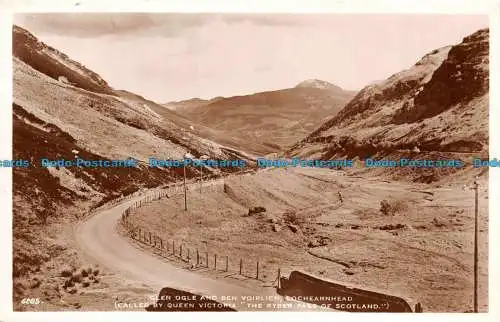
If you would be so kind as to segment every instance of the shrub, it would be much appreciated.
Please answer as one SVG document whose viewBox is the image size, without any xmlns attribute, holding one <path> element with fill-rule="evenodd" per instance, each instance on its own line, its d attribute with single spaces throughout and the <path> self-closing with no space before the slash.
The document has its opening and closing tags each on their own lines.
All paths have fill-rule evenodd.
<svg viewBox="0 0 500 322">
<path fill-rule="evenodd" d="M 90 283 L 88 280 L 84 280 L 82 283 L 82 284 L 83 287 L 87 287 L 91 284 Z"/>
<path fill-rule="evenodd" d="M 73 274 L 73 276 L 71 278 L 72 281 L 76 283 L 81 283 L 81 282 L 83 278 L 82 274 L 80 273 L 75 273 L 77 274 Z"/>
<path fill-rule="evenodd" d="M 390 202 L 386 200 L 382 200 L 380 203 L 380 212 L 381 212 L 385 215 L 389 215 L 393 216 L 397 213 L 406 209 L 406 205 L 403 201 L 399 200 L 392 201 Z"/>
<path fill-rule="evenodd" d="M 73 287 L 74 285 L 74 281 L 73 283 L 72 279 L 69 279 L 65 280 L 65 282 L 63 286 L 65 288 Z"/>
<path fill-rule="evenodd" d="M 73 273 L 72 268 L 68 267 L 64 267 L 66 268 L 63 268 L 60 274 L 63 277 L 71 277 Z"/>
<path fill-rule="evenodd" d="M 283 221 L 288 224 L 297 225 L 301 225 L 305 222 L 304 218 L 296 213 L 295 211 L 289 210 L 290 211 L 286 211 L 283 215 Z"/>
<path fill-rule="evenodd" d="M 42 209 L 44 210 L 37 211 L 36 214 L 36 215 L 40 221 L 43 225 L 47 224 L 47 221 L 50 216 L 50 211 L 46 209 Z"/>
<path fill-rule="evenodd" d="M 251 214 L 256 214 L 266 212 L 266 208 L 265 207 L 258 206 L 250 208 L 248 212 L 248 216 L 253 215 Z"/>
</svg>

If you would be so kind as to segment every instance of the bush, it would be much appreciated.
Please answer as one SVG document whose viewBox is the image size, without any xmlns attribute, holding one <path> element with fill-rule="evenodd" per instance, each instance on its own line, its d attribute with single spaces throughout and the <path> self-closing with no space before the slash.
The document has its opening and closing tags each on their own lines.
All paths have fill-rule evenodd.
<svg viewBox="0 0 500 322">
<path fill-rule="evenodd" d="M 258 206 L 250 208 L 248 212 L 248 216 L 253 215 L 251 214 L 256 214 L 266 212 L 266 208 L 265 207 Z"/>
<path fill-rule="evenodd" d="M 69 279 L 65 280 L 65 282 L 63 286 L 65 288 L 69 288 L 74 286 L 74 281 L 73 283 L 72 279 Z"/>
<path fill-rule="evenodd" d="M 301 225 L 305 222 L 304 218 L 297 214 L 295 211 L 289 210 L 290 211 L 286 211 L 283 215 L 283 221 L 288 224 L 296 225 L 300 226 Z"/>
<path fill-rule="evenodd" d="M 397 213 L 406 209 L 406 205 L 403 201 L 399 200 L 392 201 L 390 202 L 386 200 L 382 200 L 380 203 L 380 212 L 381 212 L 385 215 L 389 215 L 393 216 Z"/>
<path fill-rule="evenodd" d="M 71 280 L 75 283 L 81 283 L 81 282 L 83 278 L 83 277 L 81 273 L 78 273 L 74 274 L 71 278 Z"/>
<path fill-rule="evenodd" d="M 60 274 L 63 277 L 71 277 L 73 274 L 72 268 L 66 267 L 67 268 L 63 268 Z"/>
</svg>

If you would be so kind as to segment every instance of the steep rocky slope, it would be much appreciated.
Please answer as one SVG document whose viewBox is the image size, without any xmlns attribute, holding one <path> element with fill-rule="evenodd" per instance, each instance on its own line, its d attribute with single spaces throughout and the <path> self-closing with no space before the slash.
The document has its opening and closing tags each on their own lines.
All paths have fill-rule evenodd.
<svg viewBox="0 0 500 322">
<path fill-rule="evenodd" d="M 386 80 L 365 87 L 338 113 L 304 139 L 293 146 L 289 151 L 289 155 L 328 158 L 344 156 L 365 158 L 372 155 L 397 157 L 398 153 L 413 149 L 420 151 L 419 158 L 436 156 L 452 158 L 454 154 L 467 153 L 483 156 L 488 154 L 489 29 L 482 29 L 467 37 L 459 44 L 434 50 L 425 56 L 410 68 L 393 75 Z"/>
<path fill-rule="evenodd" d="M 173 104 L 177 111 L 195 121 L 226 133 L 233 137 L 246 141 L 243 147 L 252 153 L 263 154 L 274 152 L 289 146 L 324 122 L 328 116 L 334 115 L 338 111 L 354 96 L 354 92 L 343 90 L 339 87 L 321 80 L 306 80 L 293 88 L 225 98 L 218 97 L 211 100 L 190 100 Z"/>
<path fill-rule="evenodd" d="M 160 159 L 181 159 L 187 151 L 197 157 L 205 155 L 215 159 L 248 159 L 252 157 L 235 149 L 237 142 L 224 138 L 228 146 L 209 140 L 220 136 L 217 132 L 198 125 L 171 111 L 138 95 L 124 91 L 114 90 L 99 76 L 55 49 L 39 41 L 29 32 L 14 25 L 13 32 L 13 158 L 31 161 L 31 167 L 13 169 L 13 257 L 13 274 L 16 279 L 13 296 L 18 300 L 30 284 L 24 280 L 29 275 L 54 266 L 43 264 L 48 261 L 53 261 L 65 254 L 75 257 L 67 242 L 59 240 L 62 227 L 70 226 L 91 209 L 112 199 L 145 188 L 163 185 L 176 180 L 182 176 L 182 169 L 168 168 L 148 168 L 147 161 L 150 156 Z M 41 167 L 41 158 L 70 160 L 78 157 L 89 160 L 135 159 L 139 163 L 133 168 L 117 168 Z M 187 177 L 198 176 L 199 169 L 187 168 Z M 205 175 L 215 171 L 206 168 Z"/>
<path fill-rule="evenodd" d="M 71 60 L 68 56 L 54 48 L 41 42 L 33 35 L 26 30 L 17 26 L 13 26 L 13 55 L 17 57 L 22 61 L 28 64 L 34 69 L 56 80 L 63 78 L 66 82 L 87 90 L 99 93 L 113 94 L 113 90 L 101 77 L 76 61 Z"/>
</svg>

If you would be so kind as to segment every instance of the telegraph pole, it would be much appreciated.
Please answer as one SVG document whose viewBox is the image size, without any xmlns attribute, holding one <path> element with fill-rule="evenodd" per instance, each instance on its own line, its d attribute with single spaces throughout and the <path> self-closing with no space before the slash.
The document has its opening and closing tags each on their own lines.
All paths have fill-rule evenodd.
<svg viewBox="0 0 500 322">
<path fill-rule="evenodd" d="M 183 173 L 184 175 L 184 195 L 185 207 L 185 211 L 187 211 L 187 198 L 186 181 L 186 166 L 184 161 Z"/>
<path fill-rule="evenodd" d="M 203 177 L 203 168 L 204 166 L 203 161 L 207 160 L 209 156 L 203 155 L 200 157 L 200 161 L 202 161 L 200 165 L 200 193 L 202 193 Z"/>
<path fill-rule="evenodd" d="M 478 314 L 478 197 L 479 185 L 477 181 L 474 181 L 475 197 L 475 210 L 474 231 L 474 312 Z"/>
<path fill-rule="evenodd" d="M 202 193 L 203 176 L 203 166 L 200 166 L 200 193 Z"/>
</svg>

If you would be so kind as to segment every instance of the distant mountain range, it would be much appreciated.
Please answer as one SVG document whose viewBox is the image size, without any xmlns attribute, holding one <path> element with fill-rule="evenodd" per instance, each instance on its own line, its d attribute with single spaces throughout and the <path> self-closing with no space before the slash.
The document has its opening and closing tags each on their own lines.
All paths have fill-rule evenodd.
<svg viewBox="0 0 500 322">
<path fill-rule="evenodd" d="M 344 90 L 337 86 L 322 80 L 312 79 L 301 82 L 293 88 L 256 93 L 248 95 L 228 97 L 218 97 L 208 100 L 196 98 L 184 101 L 167 103 L 164 106 L 177 112 L 196 122 L 224 132 L 232 137 L 247 141 L 243 148 L 250 152 L 257 154 L 264 154 L 278 151 L 291 145 L 317 127 L 329 117 L 336 114 L 348 102 L 353 98 L 356 92 Z"/>
</svg>

